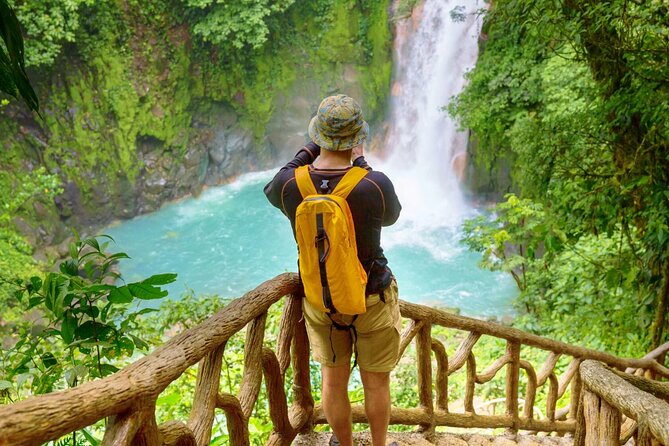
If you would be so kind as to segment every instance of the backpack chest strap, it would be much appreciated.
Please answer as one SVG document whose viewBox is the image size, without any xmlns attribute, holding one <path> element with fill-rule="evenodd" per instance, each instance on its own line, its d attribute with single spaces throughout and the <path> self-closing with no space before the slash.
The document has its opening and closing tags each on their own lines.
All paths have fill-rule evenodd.
<svg viewBox="0 0 669 446">
<path fill-rule="evenodd" d="M 339 182 L 332 193 L 332 195 L 335 195 L 345 199 L 360 181 L 368 174 L 367 170 L 353 165 L 347 172 Z M 309 174 L 309 166 L 305 165 L 295 169 L 295 177 L 298 188 L 303 198 L 305 198 L 310 195 L 318 194 Z"/>
<path fill-rule="evenodd" d="M 339 182 L 332 193 L 332 194 L 340 197 L 346 199 L 349 194 L 362 179 L 368 174 L 367 170 L 357 166 L 353 166 L 344 176 Z"/>
</svg>

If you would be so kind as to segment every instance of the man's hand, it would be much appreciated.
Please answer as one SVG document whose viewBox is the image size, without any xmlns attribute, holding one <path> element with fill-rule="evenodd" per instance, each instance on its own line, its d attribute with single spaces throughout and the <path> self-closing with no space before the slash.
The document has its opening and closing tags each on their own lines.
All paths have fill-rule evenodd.
<svg viewBox="0 0 669 446">
<path fill-rule="evenodd" d="M 364 145 L 360 144 L 352 149 L 351 158 L 352 162 L 361 156 L 364 156 L 363 149 Z"/>
</svg>

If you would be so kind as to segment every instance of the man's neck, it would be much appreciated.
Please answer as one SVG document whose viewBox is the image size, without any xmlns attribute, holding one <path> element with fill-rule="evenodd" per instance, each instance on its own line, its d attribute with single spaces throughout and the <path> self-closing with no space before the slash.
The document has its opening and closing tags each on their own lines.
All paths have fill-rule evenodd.
<svg viewBox="0 0 669 446">
<path fill-rule="evenodd" d="M 314 167 L 321 169 L 336 169 L 347 168 L 351 166 L 351 150 L 341 151 L 329 151 L 325 149 L 322 149 L 319 157 L 314 163 Z"/>
</svg>

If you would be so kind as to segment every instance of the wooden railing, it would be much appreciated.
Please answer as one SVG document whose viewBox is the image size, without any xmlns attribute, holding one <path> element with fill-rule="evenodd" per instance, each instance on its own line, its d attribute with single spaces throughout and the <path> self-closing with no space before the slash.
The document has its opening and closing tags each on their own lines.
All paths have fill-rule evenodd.
<svg viewBox="0 0 669 446">
<path fill-rule="evenodd" d="M 654 357 L 648 356 L 641 359 L 624 359 L 605 353 L 555 341 L 497 324 L 456 315 L 423 306 L 402 301 L 400 305 L 402 317 L 410 319 L 401 338 L 401 352 L 415 339 L 417 361 L 419 408 L 403 408 L 393 407 L 391 411 L 391 424 L 419 425 L 422 430 L 429 432 L 437 426 L 473 427 L 478 428 L 506 428 L 513 433 L 520 430 L 563 433 L 575 431 L 575 419 L 579 404 L 582 385 L 578 372 L 580 363 L 587 359 L 596 360 L 621 369 L 647 370 L 658 376 L 669 377 L 669 370 L 655 359 L 661 356 L 659 348 Z M 505 366 L 505 413 L 501 415 L 476 414 L 474 403 L 476 386 L 489 382 Z M 477 372 L 477 362 L 472 350 L 478 340 L 485 335 L 506 340 L 505 353 L 481 372 Z M 464 399 L 464 410 L 460 413 L 450 412 L 448 405 L 448 378 L 464 366 L 466 370 L 466 389 Z M 430 334 L 434 325 L 468 332 L 453 354 L 449 359 L 444 345 Z M 523 346 L 544 350 L 548 355 L 538 373 L 531 363 L 521 358 L 520 351 Z M 538 389 L 547 386 L 545 417 L 540 419 L 534 414 L 535 401 Z M 521 369 L 527 378 L 523 412 L 519 410 L 519 389 Z M 555 367 L 561 357 L 572 357 L 565 371 L 559 377 Z M 353 409 L 354 422 L 365 422 L 364 407 L 358 406 Z M 557 403 L 570 388 L 570 403 L 558 411 Z M 317 406 L 314 422 L 326 423 L 322 410 Z M 433 353 L 436 364 L 436 378 L 433 379 Z M 433 387 L 436 394 L 436 405 L 433 399 Z"/>
<path fill-rule="evenodd" d="M 639 376 L 622 373 L 594 361 L 587 360 L 581 364 L 580 371 L 584 388 L 581 407 L 578 414 L 574 446 L 616 446 L 626 443 L 634 435 L 636 446 L 669 445 L 669 383 L 662 383 Z"/>
<path fill-rule="evenodd" d="M 285 397 L 282 404 L 276 402 L 281 396 L 284 385 L 268 385 L 273 423 L 277 432 L 272 441 L 278 444 L 288 444 L 281 437 L 291 435 L 292 426 L 299 428 L 308 421 L 313 405 L 310 393 L 308 359 L 308 345 L 303 324 L 299 323 L 301 299 L 294 295 L 300 288 L 295 274 L 286 273 L 264 283 L 241 298 L 234 300 L 221 311 L 198 326 L 178 335 L 150 354 L 106 378 L 63 391 L 32 398 L 0 408 L 0 445 L 38 445 L 91 425 L 104 418 L 108 419 L 102 445 L 208 445 L 215 409 L 220 408 L 225 411 L 232 445 L 248 444 L 248 418 L 259 392 L 264 367 L 272 383 L 280 378 L 275 369 L 286 370 L 290 357 L 290 343 L 293 339 L 294 377 L 297 409 L 292 414 L 292 424 L 286 425 Z M 156 401 L 161 392 L 188 368 L 200 361 L 195 399 L 188 422 L 173 421 L 158 426 L 155 420 Z M 228 339 L 247 325 L 243 382 L 237 396 L 218 393 L 222 351 Z M 267 309 L 284 296 L 288 299 L 281 326 L 281 337 L 276 356 L 263 348 L 262 342 Z"/>
<path fill-rule="evenodd" d="M 216 409 L 224 410 L 231 445 L 249 445 L 248 423 L 264 379 L 273 429 L 267 445 L 289 445 L 299 432 L 310 430 L 314 423 L 326 423 L 321 407 L 314 406 L 310 383 L 309 347 L 301 311 L 300 287 L 295 274 L 286 273 L 264 283 L 198 326 L 180 334 L 150 354 L 109 377 L 70 389 L 33 398 L 0 408 L 0 445 L 39 445 L 107 418 L 103 445 L 209 445 Z M 429 435 L 439 425 L 564 433 L 576 431 L 576 416 L 580 407 L 582 383 L 578 372 L 580 363 L 590 358 L 620 369 L 631 368 L 669 378 L 669 370 L 656 360 L 662 354 L 636 359 L 623 359 L 601 352 L 561 343 L 497 324 L 455 315 L 431 308 L 402 301 L 400 307 L 403 317 L 409 319 L 401 338 L 401 353 L 405 352 L 414 339 L 417 362 L 418 408 L 392 407 L 391 423 L 418 426 Z M 156 401 L 161 392 L 188 368 L 199 362 L 194 401 L 188 422 L 172 421 L 157 426 L 155 416 Z M 224 349 L 229 338 L 245 328 L 243 380 L 236 395 L 221 393 L 219 387 Z M 490 381 L 505 367 L 505 414 L 489 415 L 476 413 L 474 402 L 477 387 Z M 506 352 L 480 373 L 472 349 L 483 335 L 506 340 Z M 267 309 L 286 295 L 275 352 L 263 344 Z M 449 411 L 448 379 L 464 367 L 466 385 L 462 412 Z M 450 358 L 442 341 L 432 334 L 434 324 L 460 332 L 462 340 Z M 520 356 L 523 345 L 547 351 L 547 358 L 537 374 L 532 364 Z M 545 417 L 537 417 L 534 410 L 537 391 L 547 387 Z M 288 407 L 285 379 L 291 368 L 292 406 Z M 366 422 L 363 406 L 353 406 L 354 422 Z M 571 357 L 565 372 L 559 375 L 557 364 L 561 357 Z M 522 382 L 526 388 L 523 412 L 519 410 L 519 391 Z M 571 388 L 570 403 L 560 410 L 556 405 Z M 433 379 L 433 365 L 436 361 L 436 373 Z M 526 380 L 520 379 L 522 369 Z"/>
</svg>

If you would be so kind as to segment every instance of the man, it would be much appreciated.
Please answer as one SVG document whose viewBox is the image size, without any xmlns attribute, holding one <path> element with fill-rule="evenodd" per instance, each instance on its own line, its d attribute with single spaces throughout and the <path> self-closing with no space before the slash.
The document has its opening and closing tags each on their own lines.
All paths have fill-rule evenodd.
<svg viewBox="0 0 669 446">
<path fill-rule="evenodd" d="M 370 172 L 353 188 L 346 199 L 353 217 L 359 261 L 368 275 L 366 287 L 366 312 L 357 316 L 337 314 L 329 315 L 317 309 L 305 299 L 303 303 L 303 311 L 313 356 L 322 366 L 322 404 L 325 415 L 334 433 L 330 445 L 352 446 L 353 442 L 351 408 L 348 396 L 351 354 L 355 350 L 365 395 L 365 408 L 370 427 L 373 446 L 385 446 L 390 410 L 389 375 L 397 361 L 401 325 L 397 287 L 380 244 L 381 227 L 391 225 L 398 219 L 401 207 L 391 182 L 382 172 L 372 171 L 364 159 L 363 148 L 369 128 L 356 101 L 344 94 L 325 98 L 320 104 L 317 114 L 309 124 L 309 136 L 313 140 L 297 153 L 294 159 L 285 165 L 265 187 L 264 191 L 270 202 L 289 218 L 295 235 L 295 211 L 303 199 L 295 179 L 295 168 L 309 164 L 309 175 L 319 194 L 331 193 L 352 165 L 364 168 Z M 352 325 L 355 330 L 341 329 Z"/>
</svg>

